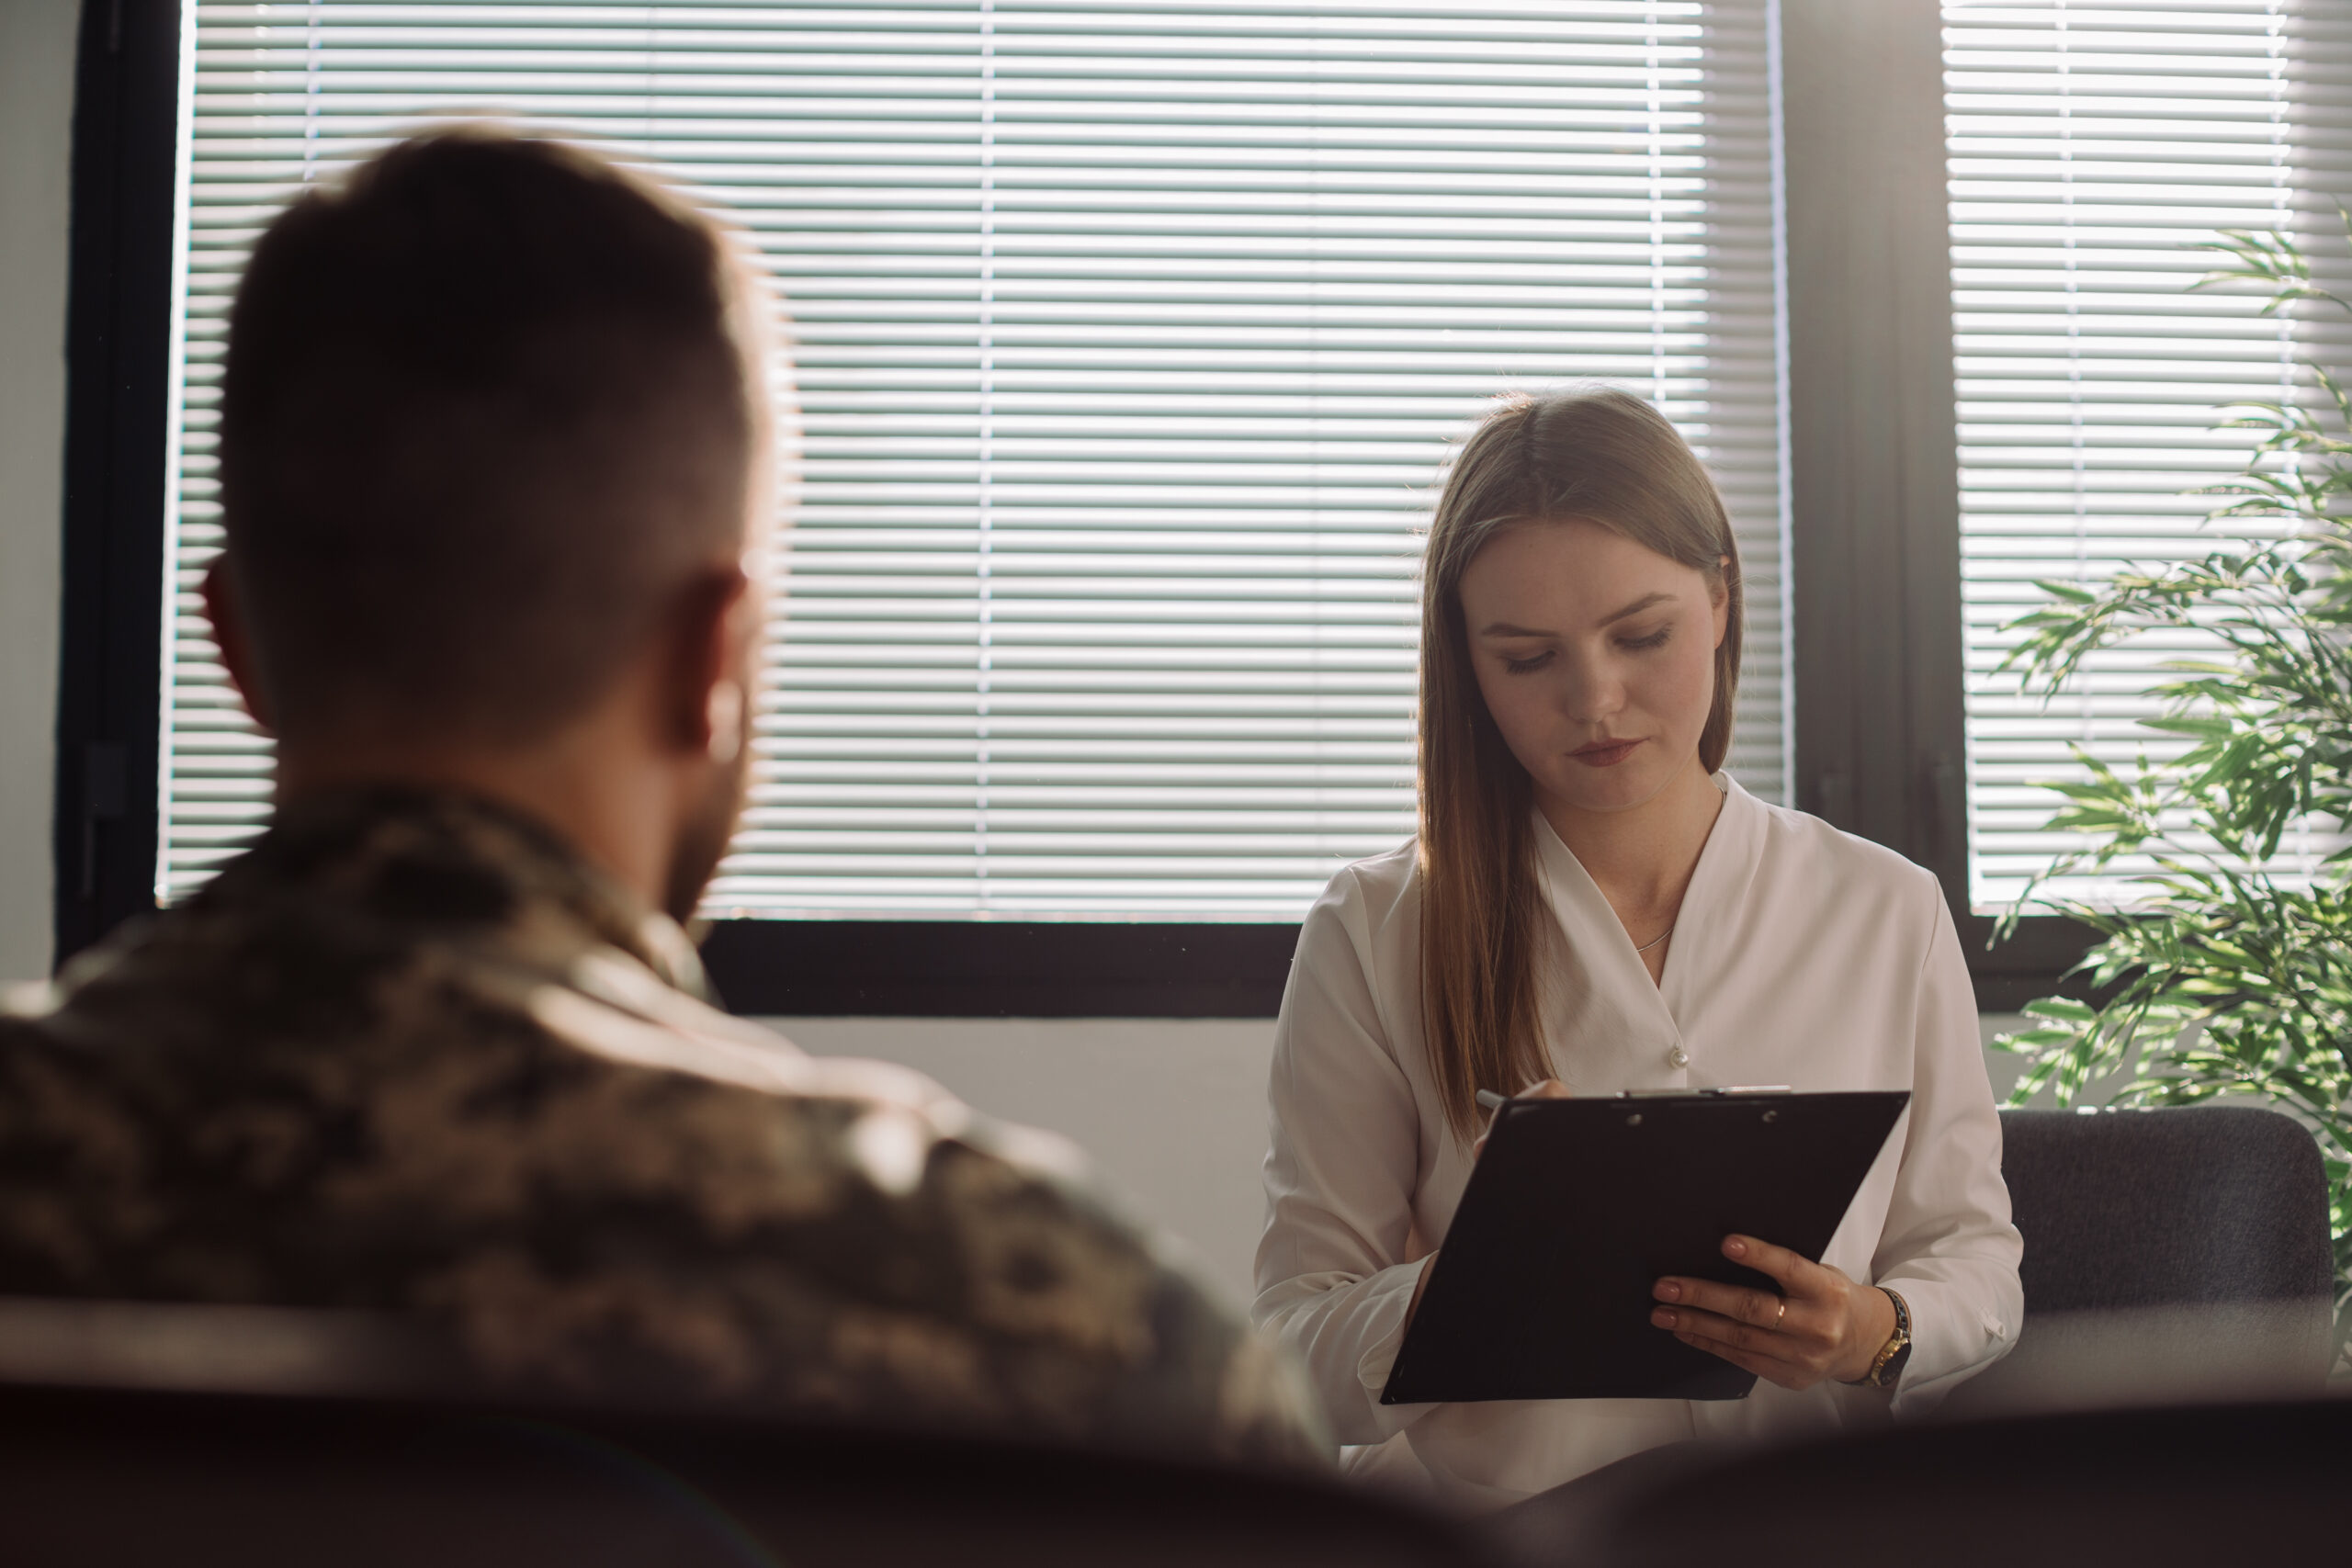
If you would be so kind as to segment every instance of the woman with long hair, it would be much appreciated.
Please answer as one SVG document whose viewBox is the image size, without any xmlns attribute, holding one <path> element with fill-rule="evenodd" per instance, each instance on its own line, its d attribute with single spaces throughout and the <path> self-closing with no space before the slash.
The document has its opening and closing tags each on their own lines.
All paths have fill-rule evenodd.
<svg viewBox="0 0 2352 1568">
<path fill-rule="evenodd" d="M 1939 883 L 1895 853 L 1747 794 L 1726 773 L 1744 618 L 1738 549 L 1713 479 L 1668 420 L 1629 393 L 1589 389 L 1510 400 L 1492 412 L 1456 456 L 1434 513 L 1424 564 L 1418 839 L 1341 870 L 1305 921 L 1278 1027 L 1271 1089 L 1270 1219 L 1258 1254 L 1256 1317 L 1306 1360 L 1353 1472 L 1472 1506 L 1502 1506 L 1666 1441 L 1826 1428 L 1872 1411 L 1921 1409 L 2007 1350 L 2022 1313 L 2018 1262 L 1970 979 Z M 1378 1397 L 1476 1156 L 1477 1093 L 1577 1095 L 1756 1084 L 1911 1091 L 1912 1101 L 1819 1264 L 1757 1237 L 1726 1237 L 1725 1254 L 1775 1278 L 1778 1294 L 1681 1279 L 1657 1282 L 1651 1323 L 1759 1376 L 1745 1401 L 1594 1400 L 1382 1406 Z M 1561 1194 L 1562 1204 L 1611 1201 L 1609 1193 Z"/>
</svg>

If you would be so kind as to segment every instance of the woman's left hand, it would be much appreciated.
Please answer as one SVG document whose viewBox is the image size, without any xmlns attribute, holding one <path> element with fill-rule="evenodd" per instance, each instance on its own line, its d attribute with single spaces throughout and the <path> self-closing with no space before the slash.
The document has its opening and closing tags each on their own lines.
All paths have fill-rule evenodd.
<svg viewBox="0 0 2352 1568">
<path fill-rule="evenodd" d="M 1725 1257 L 1770 1276 L 1781 1284 L 1782 1293 L 1683 1277 L 1663 1278 L 1653 1288 L 1658 1303 L 1651 1321 L 1682 1340 L 1784 1388 L 1804 1389 L 1826 1378 L 1853 1382 L 1867 1375 L 1897 1325 L 1894 1305 L 1883 1291 L 1857 1284 L 1839 1270 L 1758 1239 L 1734 1235 L 1722 1244 Z"/>
</svg>

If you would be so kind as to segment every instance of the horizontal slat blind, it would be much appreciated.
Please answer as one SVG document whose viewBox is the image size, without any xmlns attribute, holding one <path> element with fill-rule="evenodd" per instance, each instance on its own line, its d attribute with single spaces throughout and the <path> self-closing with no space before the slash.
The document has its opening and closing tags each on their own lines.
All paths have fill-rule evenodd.
<svg viewBox="0 0 2352 1568">
<path fill-rule="evenodd" d="M 1961 450 L 1973 896 L 1980 908 L 2003 906 L 2072 841 L 2041 828 L 2060 800 L 2041 783 L 2079 776 L 2070 742 L 2119 767 L 2167 753 L 2161 737 L 2138 728 L 2165 660 L 2189 656 L 2193 638 L 2152 637 L 2096 659 L 2071 694 L 2046 705 L 1994 671 L 2013 643 L 2001 626 L 2041 601 L 2034 579 L 2096 580 L 2122 565 L 2201 556 L 2222 541 L 2201 522 L 2216 499 L 2193 493 L 2236 472 L 2252 448 L 2247 432 L 2214 432 L 2225 402 L 2308 395 L 2292 372 L 2296 358 L 2315 355 L 2346 367 L 2346 333 L 2315 318 L 2265 319 L 2248 294 L 2186 289 L 2221 259 L 2194 246 L 2226 228 L 2299 231 L 2325 265 L 2343 269 L 2343 239 L 2334 203 L 2352 197 L 2352 16 L 2341 3 L 1945 5 Z M 2055 890 L 2104 902 L 2128 896 L 2116 879 L 2076 878 Z M 2308 863 L 2315 845 L 2302 844 L 2282 870 Z"/>
<path fill-rule="evenodd" d="M 184 894 L 251 829 L 264 801 L 266 749 L 233 714 L 191 592 L 217 538 L 209 452 L 221 311 L 244 247 L 285 194 L 430 115 L 490 109 L 524 115 L 646 161 L 731 210 L 754 236 L 787 301 L 806 443 L 797 518 L 784 546 L 751 813 L 710 897 L 715 914 L 1295 919 L 1340 862 L 1389 847 L 1411 831 L 1416 538 L 1446 450 L 1498 391 L 1600 376 L 1661 400 L 1721 476 L 1747 552 L 1752 624 L 1734 767 L 1759 794 L 1782 795 L 1781 598 L 1770 170 L 1762 3 L 778 5 L 203 4 L 190 144 L 187 412 L 180 447 L 163 890 Z"/>
</svg>

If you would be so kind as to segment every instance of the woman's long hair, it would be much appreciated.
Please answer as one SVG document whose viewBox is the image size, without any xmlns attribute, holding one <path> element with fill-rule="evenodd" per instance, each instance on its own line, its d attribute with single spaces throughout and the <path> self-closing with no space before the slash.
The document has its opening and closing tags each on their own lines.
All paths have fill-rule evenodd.
<svg viewBox="0 0 2352 1568">
<path fill-rule="evenodd" d="M 1557 934 L 1540 891 L 1531 825 L 1532 783 L 1487 712 L 1471 660 L 1459 590 L 1467 564 L 1499 529 L 1519 522 L 1579 519 L 1601 525 L 1718 582 L 1728 598 L 1727 629 L 1716 654 L 1713 696 L 1698 750 L 1710 774 L 1722 765 L 1729 746 L 1743 630 L 1743 599 L 1737 551 L 1727 514 L 1711 477 L 1671 423 L 1644 400 L 1612 389 L 1582 389 L 1507 400 L 1489 413 L 1455 457 L 1435 509 L 1425 554 L 1419 722 L 1419 869 L 1422 881 L 1421 964 L 1423 1021 L 1430 1068 L 1451 1127 L 1466 1140 L 1475 1134 L 1478 1089 L 1509 1094 L 1550 1073 L 1540 1025 L 1539 956 Z"/>
</svg>

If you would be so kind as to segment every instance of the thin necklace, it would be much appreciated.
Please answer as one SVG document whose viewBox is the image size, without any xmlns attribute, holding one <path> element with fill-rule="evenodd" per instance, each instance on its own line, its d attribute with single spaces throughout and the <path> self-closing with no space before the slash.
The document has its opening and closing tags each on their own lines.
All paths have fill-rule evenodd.
<svg viewBox="0 0 2352 1568">
<path fill-rule="evenodd" d="M 1638 945 L 1635 950 L 1637 953 L 1645 953 L 1666 941 L 1672 933 L 1675 928 L 1674 923 L 1670 923 L 1666 931 L 1647 943 Z"/>
</svg>

